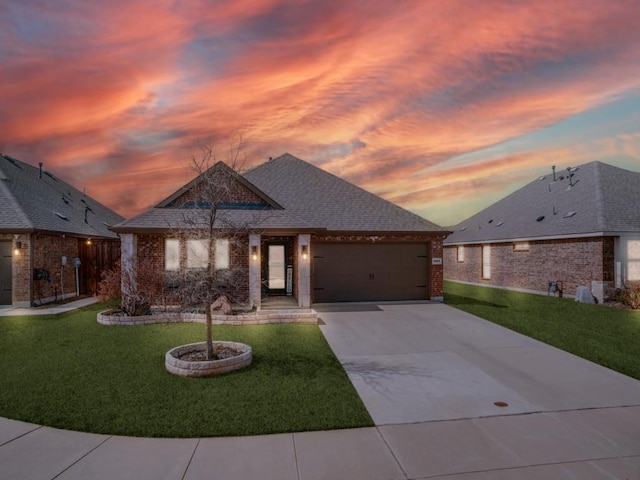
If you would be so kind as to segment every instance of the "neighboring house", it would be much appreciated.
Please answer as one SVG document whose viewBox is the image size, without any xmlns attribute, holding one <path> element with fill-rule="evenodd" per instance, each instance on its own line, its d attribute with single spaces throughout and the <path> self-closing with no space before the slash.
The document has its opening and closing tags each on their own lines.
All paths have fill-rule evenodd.
<svg viewBox="0 0 640 480">
<path fill-rule="evenodd" d="M 122 221 L 122 217 L 45 170 L 37 168 L 6 155 L 0 155 L 0 305 L 32 306 L 84 294 L 95 294 L 102 270 L 111 267 L 119 257 L 120 244 L 118 236 L 107 228 Z"/>
<path fill-rule="evenodd" d="M 558 172 L 551 171 L 451 229 L 455 231 L 445 241 L 445 266 L 447 279 L 484 285 L 551 293 L 561 288 L 566 295 L 575 295 L 578 286 L 587 286 L 600 301 L 627 282 L 640 280 L 640 174 L 599 162 L 594 162 Z"/>
<path fill-rule="evenodd" d="M 232 175 L 235 185 L 232 196 L 218 206 L 226 221 L 251 221 L 253 227 L 241 244 L 227 245 L 214 255 L 216 263 L 240 265 L 245 273 L 242 302 L 259 307 L 266 296 L 289 295 L 302 307 L 321 302 L 408 300 L 443 300 L 442 242 L 448 232 L 426 220 L 289 154 L 284 154 L 240 176 L 220 161 L 212 167 L 222 174 Z M 142 261 L 158 270 L 197 266 L 196 254 L 175 233 L 185 215 L 198 204 L 198 177 L 155 207 L 114 227 L 121 236 L 123 267 L 139 268 Z M 167 286 L 144 284 L 159 293 Z M 138 282 L 143 282 L 154 275 L 138 275 Z"/>
</svg>

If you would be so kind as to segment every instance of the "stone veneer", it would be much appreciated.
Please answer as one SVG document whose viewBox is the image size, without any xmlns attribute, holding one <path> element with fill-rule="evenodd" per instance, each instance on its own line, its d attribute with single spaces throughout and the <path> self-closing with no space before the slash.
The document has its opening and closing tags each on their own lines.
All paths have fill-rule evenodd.
<svg viewBox="0 0 640 480">
<path fill-rule="evenodd" d="M 291 310 L 273 310 L 234 315 L 212 315 L 212 321 L 213 325 L 256 325 L 285 323 L 290 324 L 318 324 L 318 313 L 312 309 L 293 309 Z M 129 316 L 109 315 L 109 311 L 99 312 L 97 319 L 98 323 L 105 325 L 117 325 L 126 326 L 162 323 L 205 323 L 205 314 L 196 314 L 164 312 L 143 316 Z"/>
</svg>

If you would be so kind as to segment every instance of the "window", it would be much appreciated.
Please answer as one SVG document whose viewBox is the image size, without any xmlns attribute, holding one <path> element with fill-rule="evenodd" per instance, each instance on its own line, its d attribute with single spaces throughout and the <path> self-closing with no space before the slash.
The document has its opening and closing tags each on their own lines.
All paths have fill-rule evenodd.
<svg viewBox="0 0 640 480">
<path fill-rule="evenodd" d="M 517 252 L 528 252 L 529 250 L 529 243 L 527 242 L 515 242 L 514 245 L 513 250 Z"/>
<path fill-rule="evenodd" d="M 180 243 L 178 239 L 165 239 L 165 271 L 175 271 L 179 270 L 180 266 Z"/>
<path fill-rule="evenodd" d="M 215 256 L 214 265 L 216 270 L 225 269 L 230 269 L 230 258 L 229 239 L 216 239 L 215 244 Z"/>
<path fill-rule="evenodd" d="M 187 245 L 187 250 L 186 267 L 192 269 L 206 269 L 209 264 L 208 239 L 203 239 L 201 240 L 187 240 L 186 247 Z"/>
<path fill-rule="evenodd" d="M 457 247 L 457 262 L 461 262 L 460 263 L 464 262 L 464 245 L 463 247 L 462 245 Z"/>
<path fill-rule="evenodd" d="M 490 245 L 482 245 L 482 279 L 491 279 L 491 249 Z"/>
<path fill-rule="evenodd" d="M 627 245 L 627 259 L 628 263 L 627 274 L 627 281 L 636 281 L 640 280 L 640 240 L 628 240 Z"/>
</svg>

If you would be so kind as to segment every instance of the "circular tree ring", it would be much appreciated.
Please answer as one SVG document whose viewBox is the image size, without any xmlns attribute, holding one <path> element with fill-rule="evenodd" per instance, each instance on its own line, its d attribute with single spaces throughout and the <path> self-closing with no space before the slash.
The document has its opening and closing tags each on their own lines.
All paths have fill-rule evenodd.
<svg viewBox="0 0 640 480">
<path fill-rule="evenodd" d="M 222 359 L 206 360 L 201 361 L 197 360 L 185 360 L 181 358 L 189 353 L 200 352 L 206 351 L 206 342 L 188 344 L 176 347 L 167 352 L 165 356 L 165 367 L 171 373 L 178 375 L 192 377 L 204 377 L 213 376 L 243 368 L 251 364 L 252 358 L 252 350 L 250 346 L 245 344 L 235 342 L 215 341 L 213 344 L 214 350 L 218 347 L 227 347 L 241 352 L 237 355 Z"/>
</svg>

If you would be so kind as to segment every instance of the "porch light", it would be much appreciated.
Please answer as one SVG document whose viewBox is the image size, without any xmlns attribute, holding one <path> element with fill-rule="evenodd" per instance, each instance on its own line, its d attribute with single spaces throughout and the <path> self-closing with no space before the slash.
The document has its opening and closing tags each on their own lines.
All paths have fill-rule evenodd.
<svg viewBox="0 0 640 480">
<path fill-rule="evenodd" d="M 89 245 L 91 245 L 92 241 L 91 242 L 91 238 L 89 238 L 86 240 L 86 244 Z"/>
<path fill-rule="evenodd" d="M 251 247 L 251 256 L 253 261 L 257 261 L 258 259 L 258 247 L 254 245 L 254 246 Z"/>
<path fill-rule="evenodd" d="M 16 255 L 16 256 L 20 254 L 20 250 L 22 249 L 22 243 L 21 241 L 17 241 L 15 245 L 14 251 L 14 255 Z"/>
<path fill-rule="evenodd" d="M 308 246 L 306 245 L 302 245 L 302 259 L 306 261 L 308 258 Z"/>
</svg>

